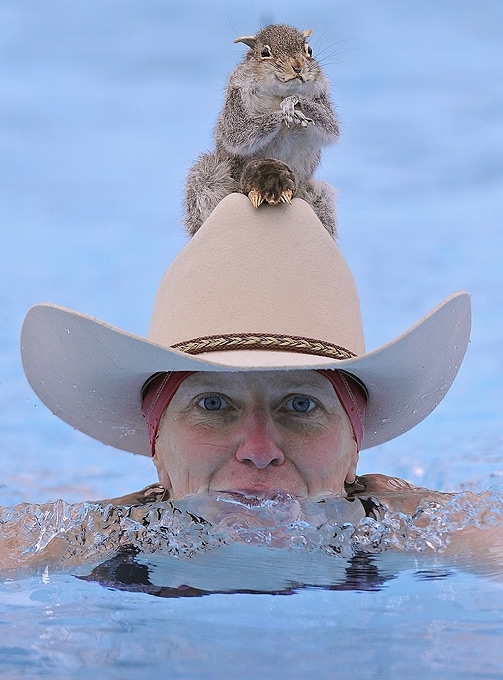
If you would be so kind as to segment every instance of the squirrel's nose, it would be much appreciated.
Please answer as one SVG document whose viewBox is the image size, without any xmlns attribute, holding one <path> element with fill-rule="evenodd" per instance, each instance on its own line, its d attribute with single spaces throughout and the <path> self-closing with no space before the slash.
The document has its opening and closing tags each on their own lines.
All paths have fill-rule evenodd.
<svg viewBox="0 0 503 680">
<path fill-rule="evenodd" d="M 295 73 L 300 74 L 302 70 L 302 67 L 293 67 L 293 69 Z"/>
</svg>

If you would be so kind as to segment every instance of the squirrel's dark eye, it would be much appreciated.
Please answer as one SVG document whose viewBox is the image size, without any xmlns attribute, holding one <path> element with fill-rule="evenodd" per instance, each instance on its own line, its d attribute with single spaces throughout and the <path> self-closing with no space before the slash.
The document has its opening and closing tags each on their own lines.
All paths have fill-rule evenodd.
<svg viewBox="0 0 503 680">
<path fill-rule="evenodd" d="M 305 47 L 305 51 L 307 55 L 307 56 L 312 57 L 313 52 L 312 47 L 308 44 L 306 42 Z"/>
<path fill-rule="evenodd" d="M 268 45 L 264 45 L 261 51 L 261 56 L 264 58 L 270 57 L 271 55 L 271 49 Z"/>
</svg>

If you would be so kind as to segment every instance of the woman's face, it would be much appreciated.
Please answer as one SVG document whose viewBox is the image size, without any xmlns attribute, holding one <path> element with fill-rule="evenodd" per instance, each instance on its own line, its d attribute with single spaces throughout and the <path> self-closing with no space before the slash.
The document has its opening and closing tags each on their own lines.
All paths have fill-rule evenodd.
<svg viewBox="0 0 503 680">
<path fill-rule="evenodd" d="M 220 373 L 198 372 L 188 376 L 178 389 L 161 419 L 154 458 L 160 482 L 170 493 L 170 498 L 177 499 L 187 495 L 210 491 L 235 491 L 252 494 L 272 490 L 281 490 L 297 496 L 315 498 L 323 495 L 343 493 L 345 480 L 353 482 L 358 456 L 351 425 L 330 382 L 314 370 Z"/>
</svg>

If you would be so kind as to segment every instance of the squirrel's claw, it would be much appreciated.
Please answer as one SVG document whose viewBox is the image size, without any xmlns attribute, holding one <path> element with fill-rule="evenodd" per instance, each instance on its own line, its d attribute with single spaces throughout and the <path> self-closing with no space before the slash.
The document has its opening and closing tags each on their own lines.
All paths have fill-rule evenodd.
<svg viewBox="0 0 503 680">
<path fill-rule="evenodd" d="M 279 200 L 284 203 L 291 204 L 291 201 L 293 197 L 293 191 L 290 189 L 285 189 L 287 190 L 283 191 L 281 195 Z"/>
<path fill-rule="evenodd" d="M 264 200 L 264 196 L 263 196 L 254 188 L 247 194 L 249 199 L 254 207 L 254 208 L 258 208 L 263 202 Z"/>
<path fill-rule="evenodd" d="M 293 197 L 293 191 L 289 189 L 284 190 L 278 197 L 272 193 L 265 196 L 259 193 L 256 189 L 253 189 L 249 192 L 248 197 L 255 208 L 258 208 L 264 201 L 271 205 L 275 205 L 279 203 L 283 203 L 290 204 Z"/>
</svg>

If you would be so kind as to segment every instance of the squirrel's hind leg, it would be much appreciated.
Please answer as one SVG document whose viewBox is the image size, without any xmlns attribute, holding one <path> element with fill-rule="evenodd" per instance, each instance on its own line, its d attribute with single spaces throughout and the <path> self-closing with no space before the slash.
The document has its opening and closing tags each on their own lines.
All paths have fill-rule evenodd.
<svg viewBox="0 0 503 680">
<path fill-rule="evenodd" d="M 331 236 L 337 238 L 336 208 L 335 206 L 336 190 L 330 185 L 321 181 L 312 179 L 302 183 L 297 192 L 297 197 L 302 199 L 309 203 L 320 220 Z"/>
<path fill-rule="evenodd" d="M 290 167 L 283 162 L 276 159 L 269 158 L 253 160 L 246 165 L 241 176 L 240 185 L 240 191 L 248 197 L 256 209 L 265 201 L 272 206 L 280 203 L 290 203 L 296 191 L 296 183 L 294 174 Z"/>
<path fill-rule="evenodd" d="M 230 164 L 226 159 L 219 158 L 216 153 L 206 153 L 200 155 L 197 161 L 190 169 L 186 180 L 184 205 L 185 209 L 184 223 L 190 236 L 193 236 L 221 200 L 230 193 L 239 191 L 238 183 L 232 178 Z"/>
</svg>

